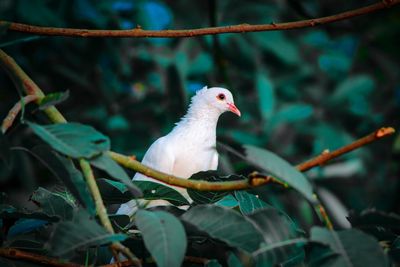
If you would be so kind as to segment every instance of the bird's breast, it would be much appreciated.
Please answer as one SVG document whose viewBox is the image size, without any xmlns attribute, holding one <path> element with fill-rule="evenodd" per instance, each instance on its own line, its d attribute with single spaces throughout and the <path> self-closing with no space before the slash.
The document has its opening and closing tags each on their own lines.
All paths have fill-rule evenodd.
<svg viewBox="0 0 400 267">
<path fill-rule="evenodd" d="M 215 153 L 216 153 L 215 146 L 202 147 L 199 150 L 199 147 L 188 145 L 184 146 L 184 145 L 180 147 L 179 152 L 175 155 L 177 155 L 174 162 L 173 173 L 178 176 L 183 177 L 189 177 L 193 174 L 202 171 L 210 170 Z"/>
</svg>

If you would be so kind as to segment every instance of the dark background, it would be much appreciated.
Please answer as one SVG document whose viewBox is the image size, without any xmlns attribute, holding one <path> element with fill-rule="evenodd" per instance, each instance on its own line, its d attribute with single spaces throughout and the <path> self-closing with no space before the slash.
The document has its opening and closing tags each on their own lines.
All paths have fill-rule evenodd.
<svg viewBox="0 0 400 267">
<path fill-rule="evenodd" d="M 374 14 L 313 28 L 287 31 L 239 34 L 173 39 L 134 39 L 42 37 L 9 32 L 0 37 L 0 47 L 10 54 L 30 76 L 46 93 L 69 90 L 70 98 L 58 106 L 68 120 L 90 124 L 111 138 L 113 150 L 141 158 L 146 149 L 156 138 L 169 132 L 179 118 L 184 114 L 191 95 L 198 89 L 206 85 L 227 87 L 233 92 L 236 104 L 242 112 L 241 119 L 227 113 L 221 117 L 218 127 L 218 140 L 237 148 L 242 144 L 251 144 L 269 149 L 295 164 L 319 154 L 325 149 L 333 150 L 384 126 L 399 127 L 400 101 L 400 84 L 399 71 L 400 9 L 396 7 Z M 359 7 L 358 1 L 154 1 L 81 1 L 0 0 L 0 19 L 43 26 L 103 29 L 129 29 L 139 26 L 151 30 L 196 28 L 247 23 L 258 24 L 298 20 L 329 15 Z M 395 135 L 344 156 L 327 166 L 309 171 L 308 175 L 318 187 L 320 194 L 337 225 L 346 226 L 346 221 L 341 220 L 344 208 L 358 211 L 374 207 L 387 211 L 399 212 L 399 167 L 400 135 Z M 11 201 L 24 206 L 28 200 L 30 192 L 38 186 L 54 187 L 54 177 L 31 154 L 15 151 L 11 170 L 0 162 L 0 185 Z M 290 212 L 297 211 L 303 224 L 312 225 L 311 211 L 306 202 L 298 199 L 294 203 L 289 192 L 273 187 L 261 190 L 264 199 L 269 203 Z M 18 92 L 2 70 L 0 76 L 0 118 L 4 118 L 9 110 L 19 99 Z M 14 146 L 34 147 L 37 140 L 28 129 L 17 121 L 7 136 Z M 222 172 L 248 174 L 252 169 L 236 158 L 222 151 Z M 44 122 L 45 118 L 32 106 L 27 107 L 25 118 Z M 366 0 L 363 5 L 375 2 Z"/>
</svg>

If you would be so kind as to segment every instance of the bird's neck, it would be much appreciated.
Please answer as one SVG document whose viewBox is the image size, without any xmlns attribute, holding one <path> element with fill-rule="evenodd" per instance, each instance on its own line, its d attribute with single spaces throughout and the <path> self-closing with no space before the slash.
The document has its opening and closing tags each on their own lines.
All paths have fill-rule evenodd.
<svg viewBox="0 0 400 267">
<path fill-rule="evenodd" d="M 216 128 L 219 117 L 222 113 L 214 107 L 207 105 L 194 105 L 192 104 L 189 108 L 187 113 L 176 125 L 175 130 L 179 131 L 179 129 L 184 128 L 187 132 L 194 131 L 204 131 L 209 134 L 215 136 Z"/>
</svg>

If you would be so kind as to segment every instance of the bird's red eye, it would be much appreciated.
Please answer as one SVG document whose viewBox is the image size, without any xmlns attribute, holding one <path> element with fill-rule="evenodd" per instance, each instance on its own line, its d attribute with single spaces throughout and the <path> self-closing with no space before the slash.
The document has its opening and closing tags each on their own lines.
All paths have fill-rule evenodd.
<svg viewBox="0 0 400 267">
<path fill-rule="evenodd" d="M 220 100 L 224 100 L 225 99 L 225 95 L 221 93 L 222 94 L 218 94 L 217 98 Z"/>
</svg>

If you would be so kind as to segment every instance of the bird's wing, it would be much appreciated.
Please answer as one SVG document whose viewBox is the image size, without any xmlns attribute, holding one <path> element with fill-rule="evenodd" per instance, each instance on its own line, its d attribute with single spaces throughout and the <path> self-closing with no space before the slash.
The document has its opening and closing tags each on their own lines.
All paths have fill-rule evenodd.
<svg viewBox="0 0 400 267">
<path fill-rule="evenodd" d="M 149 148 L 145 154 L 141 164 L 143 164 L 156 170 L 166 173 L 171 174 L 174 166 L 175 158 L 174 152 L 168 139 L 166 135 L 156 140 Z M 133 180 L 144 180 L 155 181 L 155 180 L 144 175 L 139 173 L 134 176 Z"/>
<path fill-rule="evenodd" d="M 218 166 L 218 160 L 219 156 L 217 151 L 216 150 L 212 153 L 214 153 L 211 160 L 209 169 L 212 170 L 217 170 Z"/>
<path fill-rule="evenodd" d="M 173 168 L 175 159 L 174 154 L 172 147 L 168 143 L 168 139 L 165 137 L 161 137 L 154 142 L 147 151 L 144 156 L 142 163 L 147 166 L 162 172 L 167 173 L 171 173 Z M 124 214 L 130 216 L 134 214 L 138 207 L 138 205 L 143 205 L 143 200 L 131 200 L 121 205 L 116 214 Z M 142 180 L 146 181 L 159 182 L 156 180 L 148 177 L 140 173 L 136 173 L 132 180 Z"/>
</svg>

